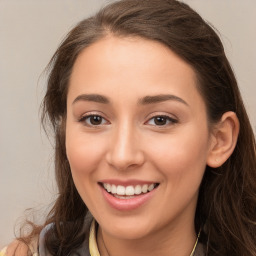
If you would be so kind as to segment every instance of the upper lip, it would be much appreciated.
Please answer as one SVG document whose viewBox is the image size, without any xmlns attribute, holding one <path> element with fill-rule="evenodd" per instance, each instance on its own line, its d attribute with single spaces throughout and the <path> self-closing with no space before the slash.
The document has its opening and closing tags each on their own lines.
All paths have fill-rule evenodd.
<svg viewBox="0 0 256 256">
<path fill-rule="evenodd" d="M 160 182 L 153 181 L 149 181 L 133 179 L 127 180 L 110 179 L 103 179 L 105 180 L 101 180 L 97 183 L 102 183 L 100 184 L 107 183 L 113 185 L 119 185 L 126 186 L 133 185 L 131 186 L 140 185 L 149 184 L 147 185 L 154 184 L 158 183 Z"/>
</svg>

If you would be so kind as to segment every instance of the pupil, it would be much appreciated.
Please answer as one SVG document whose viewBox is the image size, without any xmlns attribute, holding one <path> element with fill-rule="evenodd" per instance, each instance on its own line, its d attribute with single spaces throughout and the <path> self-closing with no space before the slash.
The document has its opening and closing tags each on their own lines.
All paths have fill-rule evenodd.
<svg viewBox="0 0 256 256">
<path fill-rule="evenodd" d="M 96 125 L 100 125 L 102 120 L 102 117 L 98 116 L 92 116 L 90 119 L 91 124 Z"/>
<path fill-rule="evenodd" d="M 155 124 L 158 125 L 165 125 L 166 123 L 166 117 L 155 117 Z"/>
</svg>

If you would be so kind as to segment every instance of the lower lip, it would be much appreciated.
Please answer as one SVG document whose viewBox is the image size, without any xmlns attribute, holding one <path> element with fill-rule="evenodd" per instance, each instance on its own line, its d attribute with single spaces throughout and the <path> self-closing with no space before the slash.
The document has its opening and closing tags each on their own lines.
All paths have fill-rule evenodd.
<svg viewBox="0 0 256 256">
<path fill-rule="evenodd" d="M 150 200 L 154 194 L 156 188 L 149 192 L 144 194 L 134 196 L 133 198 L 127 199 L 120 199 L 115 197 L 111 194 L 106 191 L 101 185 L 100 187 L 102 191 L 103 195 L 103 196 L 110 206 L 117 210 L 122 211 L 127 211 L 134 210 L 138 208 Z"/>
</svg>

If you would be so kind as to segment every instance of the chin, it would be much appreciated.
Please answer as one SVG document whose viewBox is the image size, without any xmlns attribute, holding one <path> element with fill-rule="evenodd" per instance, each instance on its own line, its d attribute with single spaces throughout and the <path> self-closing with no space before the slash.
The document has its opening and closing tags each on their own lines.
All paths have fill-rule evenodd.
<svg viewBox="0 0 256 256">
<path fill-rule="evenodd" d="M 124 240 L 138 240 L 143 238 L 149 235 L 151 233 L 142 228 L 123 228 L 119 228 L 119 227 L 116 229 L 112 229 L 108 232 L 111 232 L 110 235 L 119 239 Z"/>
<path fill-rule="evenodd" d="M 103 231 L 107 233 L 113 237 L 120 239 L 129 240 L 134 240 L 141 239 L 153 233 L 154 227 L 148 221 L 137 218 L 131 217 L 130 219 L 126 217 L 120 217 L 115 219 L 117 220 L 107 222 L 106 220 L 102 222 L 102 225 L 99 223 Z M 113 223 L 110 226 L 109 223 Z"/>
</svg>

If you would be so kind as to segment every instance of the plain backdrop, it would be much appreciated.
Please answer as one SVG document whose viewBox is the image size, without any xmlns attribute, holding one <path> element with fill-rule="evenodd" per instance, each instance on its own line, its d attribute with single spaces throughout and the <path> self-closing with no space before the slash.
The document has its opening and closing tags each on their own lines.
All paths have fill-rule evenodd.
<svg viewBox="0 0 256 256">
<path fill-rule="evenodd" d="M 44 217 L 45 210 L 53 200 L 56 194 L 53 172 L 52 147 L 40 126 L 39 108 L 45 89 L 46 76 L 43 71 L 55 50 L 65 35 L 77 22 L 93 13 L 107 1 L 100 0 L 0 0 L 0 248 L 14 238 L 14 226 L 23 220 L 20 218 L 24 216 L 24 210 L 31 207 L 39 210 L 35 216 L 40 218 Z M 198 11 L 202 16 L 219 30 L 229 59 L 235 72 L 250 117 L 255 131 L 256 125 L 256 46 L 256 0 L 186 0 L 185 2 Z"/>
</svg>

